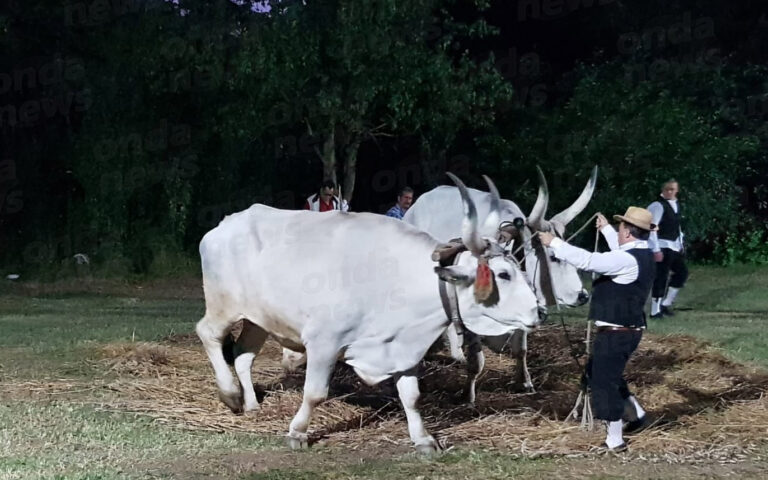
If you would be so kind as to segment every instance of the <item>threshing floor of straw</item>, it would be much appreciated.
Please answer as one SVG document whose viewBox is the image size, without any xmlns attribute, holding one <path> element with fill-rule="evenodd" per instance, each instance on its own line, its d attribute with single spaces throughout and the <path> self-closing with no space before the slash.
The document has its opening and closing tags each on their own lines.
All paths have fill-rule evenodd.
<svg viewBox="0 0 768 480">
<path fill-rule="evenodd" d="M 768 430 L 767 372 L 731 361 L 710 345 L 688 336 L 656 336 L 647 334 L 626 370 L 628 381 L 657 423 L 632 439 L 629 452 L 622 455 L 623 462 L 639 458 L 652 463 L 677 464 L 703 462 L 728 465 L 758 459 Z M 281 348 L 270 339 L 254 363 L 253 374 L 261 409 L 246 415 L 234 415 L 218 401 L 212 370 L 196 335 L 188 334 L 169 337 L 160 342 L 108 344 L 98 351 L 90 361 L 109 374 L 94 382 L 6 382 L 0 389 L 6 396 L 74 397 L 108 411 L 134 412 L 179 428 L 210 431 L 244 431 L 268 435 L 284 435 L 301 402 L 303 370 L 287 374 L 280 365 Z M 421 364 L 421 410 L 428 428 L 445 447 L 478 447 L 526 457 L 588 457 L 596 455 L 591 448 L 603 441 L 603 428 L 598 424 L 594 432 L 584 432 L 576 422 L 564 422 L 577 396 L 580 375 L 559 327 L 548 326 L 530 336 L 528 361 L 537 393 L 520 392 L 511 381 L 515 361 L 507 355 L 486 351 L 486 367 L 478 383 L 477 401 L 474 407 L 462 404 L 461 395 L 466 377 L 463 366 L 450 359 L 444 351 L 431 354 Z M 373 451 L 407 452 L 410 447 L 405 419 L 392 380 L 369 388 L 345 365 L 339 362 L 333 376 L 328 400 L 316 410 L 309 427 L 313 444 L 340 448 L 352 455 Z M 571 328 L 571 338 L 583 337 L 583 329 Z M 584 362 L 583 342 L 578 353 Z"/>
</svg>

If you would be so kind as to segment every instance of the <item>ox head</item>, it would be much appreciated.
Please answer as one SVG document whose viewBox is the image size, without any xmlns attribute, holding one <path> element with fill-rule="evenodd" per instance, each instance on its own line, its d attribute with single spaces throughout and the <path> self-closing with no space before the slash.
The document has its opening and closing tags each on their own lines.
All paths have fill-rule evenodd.
<svg viewBox="0 0 768 480">
<path fill-rule="evenodd" d="M 583 286 L 576 268 L 555 258 L 549 249 L 539 244 L 536 239 L 530 240 L 534 231 L 548 231 L 563 239 L 568 224 L 585 209 L 591 198 L 595 189 L 598 167 L 594 166 L 589 181 L 578 198 L 566 209 L 549 219 L 545 219 L 549 198 L 548 187 L 542 171 L 537 167 L 540 184 L 537 199 L 526 222 L 526 226 L 520 233 L 526 245 L 525 268 L 530 280 L 534 283 L 539 300 L 546 304 L 555 302 L 569 306 L 583 305 L 590 298 Z M 543 263 L 548 261 L 549 269 L 542 268 Z M 550 296 L 551 286 L 555 287 Z M 547 275 L 551 277 L 551 282 Z"/>
<path fill-rule="evenodd" d="M 491 193 L 491 210 L 482 229 L 478 228 L 478 217 L 476 207 L 469 195 L 466 186 L 453 174 L 447 173 L 459 189 L 463 206 L 462 241 L 472 255 L 462 255 L 456 265 L 434 268 L 442 280 L 455 284 L 463 321 L 470 330 L 481 335 L 502 335 L 518 329 L 529 330 L 540 323 L 536 299 L 524 275 L 513 261 L 504 254 L 504 248 L 495 239 L 482 237 L 479 232 L 498 225 L 500 218 L 500 201 L 498 192 L 492 181 L 486 177 Z"/>
</svg>

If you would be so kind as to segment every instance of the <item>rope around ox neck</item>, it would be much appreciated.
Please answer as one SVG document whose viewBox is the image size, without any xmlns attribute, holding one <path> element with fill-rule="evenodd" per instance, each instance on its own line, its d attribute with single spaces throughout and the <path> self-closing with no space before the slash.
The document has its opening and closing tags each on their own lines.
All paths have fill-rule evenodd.
<svg viewBox="0 0 768 480">
<path fill-rule="evenodd" d="M 569 237 L 564 242 L 569 242 L 576 236 L 583 231 L 600 212 L 596 212 L 575 232 Z M 513 257 L 523 248 L 531 242 L 533 238 L 538 236 L 540 232 L 534 232 L 529 239 L 522 243 L 513 251 L 509 255 Z M 597 248 L 597 241 L 598 235 L 596 235 L 595 252 Z M 524 255 L 524 257 L 530 254 L 530 251 Z"/>
</svg>

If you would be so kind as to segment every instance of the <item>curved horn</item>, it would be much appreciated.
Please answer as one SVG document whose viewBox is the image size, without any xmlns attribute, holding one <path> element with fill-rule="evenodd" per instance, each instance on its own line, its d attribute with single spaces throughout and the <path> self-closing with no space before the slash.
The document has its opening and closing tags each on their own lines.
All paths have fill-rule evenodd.
<svg viewBox="0 0 768 480">
<path fill-rule="evenodd" d="M 539 179 L 539 187 L 537 199 L 528 217 L 527 222 L 531 227 L 532 229 L 536 229 L 540 227 L 546 213 L 548 207 L 549 195 L 547 183 L 543 173 L 538 164 L 536 167 Z"/>
<path fill-rule="evenodd" d="M 483 177 L 487 183 L 489 188 L 489 192 L 491 196 L 490 205 L 490 211 L 484 222 L 482 230 L 484 232 L 495 232 L 498 230 L 501 216 L 500 207 L 501 199 L 497 188 L 490 178 L 483 174 Z"/>
<path fill-rule="evenodd" d="M 556 222 L 560 224 L 564 227 L 585 209 L 592 197 L 596 184 L 598 168 L 596 165 L 592 171 L 589 181 L 580 195 L 573 204 L 550 219 L 551 222 Z"/>
<path fill-rule="evenodd" d="M 445 173 L 456 185 L 459 189 L 464 209 L 464 218 L 462 222 L 462 240 L 465 246 L 474 254 L 478 256 L 482 254 L 486 249 L 485 243 L 482 239 L 478 231 L 478 217 L 476 207 L 470 197 L 466 187 L 461 180 L 450 172 Z"/>
</svg>

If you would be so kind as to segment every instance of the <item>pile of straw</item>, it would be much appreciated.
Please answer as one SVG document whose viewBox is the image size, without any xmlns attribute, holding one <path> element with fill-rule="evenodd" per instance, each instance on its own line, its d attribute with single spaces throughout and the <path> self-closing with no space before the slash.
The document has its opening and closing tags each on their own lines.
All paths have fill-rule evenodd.
<svg viewBox="0 0 768 480">
<path fill-rule="evenodd" d="M 768 386 L 768 374 L 729 360 L 712 346 L 688 337 L 646 335 L 627 369 L 628 381 L 651 414 L 658 419 L 657 425 L 633 437 L 627 457 L 639 456 L 656 461 L 681 462 L 704 460 L 728 463 L 756 454 L 768 431 L 768 402 L 763 394 Z M 563 423 L 577 395 L 580 373 L 559 327 L 549 327 L 531 336 L 529 362 L 537 392 L 533 394 L 517 393 L 511 383 L 514 359 L 486 351 L 486 369 L 479 382 L 477 403 L 474 409 L 459 402 L 465 379 L 464 368 L 439 353 L 422 362 L 422 413 L 428 429 L 446 445 L 470 445 L 502 450 L 523 456 L 560 455 L 588 455 L 592 446 L 602 443 L 604 433 L 600 425 L 593 433 L 580 430 L 577 423 Z M 284 434 L 301 401 L 303 372 L 285 373 L 280 366 L 280 347 L 270 339 L 254 363 L 253 376 L 262 408 L 257 412 L 241 416 L 232 415 L 218 400 L 213 374 L 199 341 L 193 336 L 169 338 L 158 344 L 124 344 L 110 346 L 102 351 L 101 365 L 118 373 L 119 377 L 103 387 L 117 394 L 99 404 L 102 409 L 137 412 L 181 428 L 212 431 L 245 431 L 263 434 Z M 358 445 L 408 445 L 407 425 L 391 380 L 376 387 L 366 387 L 347 366 L 338 363 L 332 382 L 329 400 L 316 409 L 310 425 L 315 439 L 354 448 Z M 583 338 L 583 330 L 573 329 L 570 338 Z M 582 343 L 580 362 L 584 362 Z"/>
</svg>

